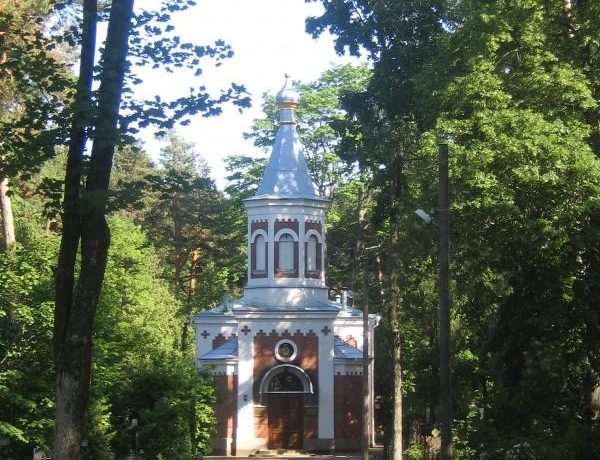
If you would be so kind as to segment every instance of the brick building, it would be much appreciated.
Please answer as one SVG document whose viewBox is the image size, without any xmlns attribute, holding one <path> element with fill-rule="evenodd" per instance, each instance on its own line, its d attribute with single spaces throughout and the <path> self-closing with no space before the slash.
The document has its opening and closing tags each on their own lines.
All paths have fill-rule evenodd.
<svg viewBox="0 0 600 460">
<path fill-rule="evenodd" d="M 298 105 L 298 96 L 288 80 L 277 96 L 280 115 L 279 127 L 272 153 L 257 195 L 244 201 L 248 216 L 248 279 L 243 298 L 234 300 L 224 299 L 221 305 L 195 315 L 197 365 L 208 368 L 216 381 L 218 429 L 213 438 L 213 454 L 245 456 L 259 449 L 302 449 L 308 451 L 356 450 L 360 448 L 362 424 L 362 368 L 363 320 L 361 311 L 347 305 L 346 299 L 331 301 L 325 281 L 326 240 L 325 217 L 330 201 L 319 197 L 311 180 L 296 130 L 295 111 Z M 379 318 L 372 314 L 369 318 L 369 356 L 373 356 L 373 334 Z M 373 388 L 372 370 L 368 380 Z"/>
</svg>

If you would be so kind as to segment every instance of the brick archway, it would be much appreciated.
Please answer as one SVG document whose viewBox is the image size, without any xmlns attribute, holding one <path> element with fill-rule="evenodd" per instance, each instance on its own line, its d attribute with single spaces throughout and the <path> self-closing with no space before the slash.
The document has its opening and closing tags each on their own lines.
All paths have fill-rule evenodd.
<svg viewBox="0 0 600 460">
<path fill-rule="evenodd" d="M 273 367 L 265 373 L 260 386 L 260 397 L 266 396 L 266 400 L 268 424 L 268 448 L 273 449 L 299 449 L 303 447 L 304 414 L 304 395 L 313 393 L 311 381 L 307 374 L 299 367 L 288 364 L 284 364 Z"/>
</svg>

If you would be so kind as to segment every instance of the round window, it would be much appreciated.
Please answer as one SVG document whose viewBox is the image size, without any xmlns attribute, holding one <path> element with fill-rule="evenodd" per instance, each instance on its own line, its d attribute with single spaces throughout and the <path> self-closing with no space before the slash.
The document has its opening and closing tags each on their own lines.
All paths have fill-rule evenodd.
<svg viewBox="0 0 600 460">
<path fill-rule="evenodd" d="M 292 361 L 296 358 L 297 352 L 297 348 L 294 342 L 290 340 L 280 340 L 275 347 L 275 352 L 276 358 L 280 361 L 284 362 L 288 362 Z"/>
</svg>

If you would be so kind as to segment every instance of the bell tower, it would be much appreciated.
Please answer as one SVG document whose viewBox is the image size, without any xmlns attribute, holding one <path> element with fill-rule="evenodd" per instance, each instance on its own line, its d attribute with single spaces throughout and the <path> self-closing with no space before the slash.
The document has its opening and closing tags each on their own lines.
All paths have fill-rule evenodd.
<svg viewBox="0 0 600 460">
<path fill-rule="evenodd" d="M 292 86 L 290 78 L 286 74 L 286 82 L 276 96 L 279 110 L 279 127 L 271 154 L 260 186 L 255 196 L 244 200 L 248 218 L 248 280 L 245 290 L 245 299 L 250 304 L 254 301 L 263 304 L 267 302 L 273 306 L 314 307 L 328 303 L 328 289 L 325 283 L 325 259 L 326 253 L 325 230 L 325 217 L 330 201 L 319 196 L 311 179 L 296 128 L 295 110 L 298 106 L 299 96 Z"/>
</svg>

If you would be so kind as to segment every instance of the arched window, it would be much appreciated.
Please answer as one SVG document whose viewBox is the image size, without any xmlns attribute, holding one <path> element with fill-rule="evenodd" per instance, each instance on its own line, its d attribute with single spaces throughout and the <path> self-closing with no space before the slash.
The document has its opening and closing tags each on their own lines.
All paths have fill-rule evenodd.
<svg viewBox="0 0 600 460">
<path fill-rule="evenodd" d="M 303 393 L 306 395 L 310 395 L 314 394 L 312 383 L 310 378 L 302 368 L 289 364 L 282 364 L 269 369 L 263 376 L 259 388 L 259 394 L 262 401 L 262 394 L 269 393 L 283 393 L 290 392 Z"/>
<path fill-rule="evenodd" d="M 255 258 L 256 256 L 255 269 L 258 271 L 266 271 L 266 249 L 265 240 L 264 236 L 261 234 L 255 238 Z"/>
<path fill-rule="evenodd" d="M 317 244 L 318 242 L 316 236 L 312 235 L 308 238 L 307 245 L 307 252 L 306 256 L 307 258 L 306 267 L 309 272 L 317 271 Z"/>
<path fill-rule="evenodd" d="M 304 387 L 302 382 L 299 377 L 292 373 L 287 371 L 287 369 L 282 372 L 276 375 L 270 380 L 267 390 L 269 393 L 284 392 L 303 392 Z"/>
<path fill-rule="evenodd" d="M 280 271 L 294 271 L 294 242 L 293 238 L 290 234 L 286 233 L 279 238 L 279 267 L 278 267 Z"/>
</svg>

